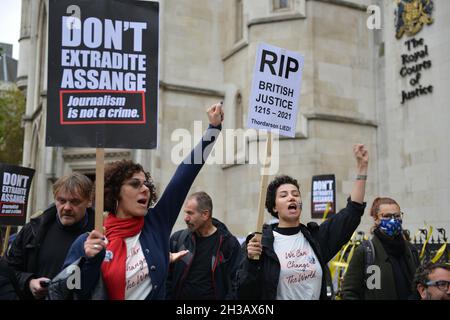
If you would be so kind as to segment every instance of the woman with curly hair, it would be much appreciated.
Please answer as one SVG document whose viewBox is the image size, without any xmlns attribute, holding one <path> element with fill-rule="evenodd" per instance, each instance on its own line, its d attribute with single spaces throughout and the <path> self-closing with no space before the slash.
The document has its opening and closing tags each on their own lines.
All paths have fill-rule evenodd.
<svg viewBox="0 0 450 320">
<path fill-rule="evenodd" d="M 247 243 L 245 256 L 248 258 L 243 260 L 236 278 L 237 295 L 239 299 L 288 300 L 314 300 L 330 298 L 332 290 L 326 281 L 330 279 L 327 264 L 350 238 L 360 222 L 365 206 L 364 200 L 368 163 L 368 153 L 362 144 L 354 146 L 353 150 L 357 164 L 357 176 L 346 207 L 319 226 L 314 222 L 310 222 L 306 226 L 300 223 L 302 208 L 301 194 L 297 180 L 289 176 L 278 176 L 268 185 L 265 205 L 270 214 L 279 220 L 279 224 L 264 224 L 261 241 L 254 235 Z M 260 256 L 259 260 L 252 259 L 256 255 Z"/>
<path fill-rule="evenodd" d="M 201 142 L 179 166 L 158 202 L 152 207 L 157 198 L 154 185 L 149 173 L 144 171 L 142 166 L 126 160 L 111 163 L 105 167 L 105 182 L 104 203 L 108 215 L 104 222 L 105 236 L 96 231 L 81 236 L 76 240 L 68 254 L 65 265 L 69 265 L 81 257 L 83 260 L 81 270 L 81 289 L 76 291 L 78 298 L 90 299 L 101 278 L 109 300 L 123 300 L 163 299 L 165 295 L 165 280 L 168 272 L 169 256 L 169 237 L 189 189 L 211 150 L 211 145 L 220 132 L 223 115 L 221 104 L 214 104 L 207 110 L 210 125 Z"/>
</svg>

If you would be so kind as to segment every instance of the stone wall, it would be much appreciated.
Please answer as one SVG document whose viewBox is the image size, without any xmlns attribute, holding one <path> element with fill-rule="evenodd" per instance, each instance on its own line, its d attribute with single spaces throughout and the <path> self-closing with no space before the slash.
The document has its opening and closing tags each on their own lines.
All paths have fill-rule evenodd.
<svg viewBox="0 0 450 320">
<path fill-rule="evenodd" d="M 336 176 L 338 209 L 344 207 L 356 174 L 352 148 L 353 143 L 366 143 L 370 153 L 369 177 L 366 197 L 369 207 L 376 195 L 386 195 L 397 199 L 406 213 L 405 227 L 413 231 L 422 226 L 424 221 L 450 229 L 448 214 L 450 171 L 446 166 L 450 158 L 447 140 L 450 114 L 447 108 L 450 64 L 449 55 L 450 43 L 448 39 L 450 2 L 435 0 L 434 25 L 426 26 L 416 37 L 425 39 L 433 66 L 423 73 L 422 82 L 434 84 L 434 93 L 401 104 L 401 90 L 409 84 L 399 76 L 405 39 L 396 41 L 394 31 L 394 1 L 292 0 L 288 9 L 274 10 L 272 0 L 243 0 L 241 9 L 236 7 L 237 0 L 160 0 L 160 73 L 158 150 L 106 150 L 107 161 L 129 157 L 141 163 L 153 174 L 160 195 L 176 170 L 176 164 L 171 161 L 172 153 L 180 142 L 177 129 L 184 129 L 192 133 L 207 126 L 206 107 L 223 99 L 226 113 L 224 128 L 245 129 L 246 118 L 256 47 L 262 42 L 300 52 L 305 59 L 296 138 L 279 140 L 280 173 L 292 175 L 299 180 L 304 204 L 302 223 L 310 221 L 311 176 L 333 172 Z M 27 94 L 27 110 L 25 120 L 24 165 L 36 168 L 29 213 L 44 208 L 52 199 L 50 189 L 55 178 L 74 170 L 92 174 L 95 170 L 95 151 L 91 149 L 45 148 L 46 79 L 46 1 L 23 0 L 18 84 Z M 260 179 L 258 164 L 212 165 L 204 166 L 190 191 L 206 190 L 214 200 L 214 216 L 224 221 L 236 235 L 243 236 L 256 228 L 258 198 Z M 370 30 L 365 26 L 368 16 L 366 9 L 369 4 L 378 4 L 382 10 L 382 30 Z M 263 146 L 265 139 L 252 134 L 248 138 L 246 147 Z M 367 232 L 372 223 L 367 210 L 360 228 Z M 181 213 L 174 230 L 184 228 Z M 242 12 L 242 22 L 238 21 L 237 12 Z M 201 137 L 191 137 L 192 145 Z M 225 148 L 229 147 L 225 138 Z"/>
</svg>

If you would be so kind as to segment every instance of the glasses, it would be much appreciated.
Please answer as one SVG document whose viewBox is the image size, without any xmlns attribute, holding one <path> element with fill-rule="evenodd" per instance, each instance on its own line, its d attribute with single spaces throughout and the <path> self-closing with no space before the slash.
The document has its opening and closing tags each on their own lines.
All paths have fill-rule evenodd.
<svg viewBox="0 0 450 320">
<path fill-rule="evenodd" d="M 403 212 L 399 212 L 397 213 L 387 213 L 381 214 L 381 218 L 387 220 L 395 219 L 400 220 L 402 220 L 404 215 L 404 213 Z"/>
<path fill-rule="evenodd" d="M 429 281 L 425 283 L 428 286 L 434 286 L 438 288 L 438 289 L 442 291 L 447 292 L 449 288 L 450 281 L 443 280 L 440 280 L 436 281 Z"/>
<path fill-rule="evenodd" d="M 146 180 L 142 181 L 138 179 L 132 179 L 127 182 L 123 183 L 130 186 L 136 189 L 141 189 L 143 185 L 147 187 L 149 189 L 151 189 L 152 183 L 150 180 Z"/>
</svg>

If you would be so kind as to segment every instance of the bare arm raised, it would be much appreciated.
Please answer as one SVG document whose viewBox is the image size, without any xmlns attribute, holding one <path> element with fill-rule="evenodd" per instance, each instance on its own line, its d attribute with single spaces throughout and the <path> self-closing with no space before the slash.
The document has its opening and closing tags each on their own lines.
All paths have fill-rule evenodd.
<svg viewBox="0 0 450 320">
<path fill-rule="evenodd" d="M 351 200 L 357 202 L 361 204 L 364 202 L 365 189 L 367 176 L 369 155 L 367 150 L 363 144 L 357 144 L 353 146 L 353 151 L 355 158 L 357 162 L 357 169 L 356 173 L 357 175 L 353 187 L 351 194 Z"/>
</svg>

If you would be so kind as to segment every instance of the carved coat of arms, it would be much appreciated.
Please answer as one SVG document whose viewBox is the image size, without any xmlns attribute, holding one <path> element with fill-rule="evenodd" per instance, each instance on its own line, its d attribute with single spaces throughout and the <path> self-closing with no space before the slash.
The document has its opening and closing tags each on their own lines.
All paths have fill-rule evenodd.
<svg viewBox="0 0 450 320">
<path fill-rule="evenodd" d="M 408 36 L 413 36 L 419 32 L 424 25 L 428 25 L 433 23 L 433 19 L 431 15 L 434 5 L 432 0 L 397 0 L 397 8 L 395 12 L 396 19 L 395 23 L 396 27 L 396 38 L 399 39 L 405 34 Z"/>
</svg>

